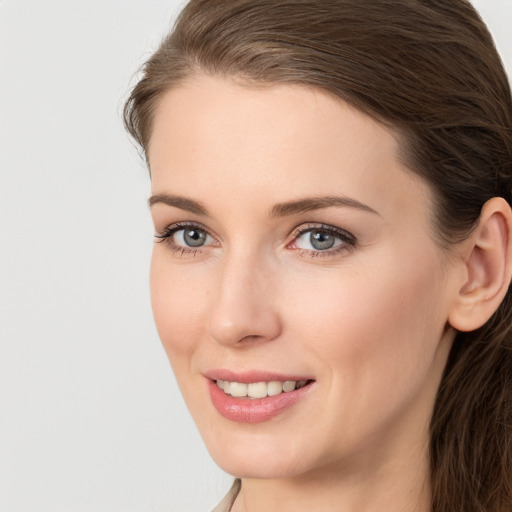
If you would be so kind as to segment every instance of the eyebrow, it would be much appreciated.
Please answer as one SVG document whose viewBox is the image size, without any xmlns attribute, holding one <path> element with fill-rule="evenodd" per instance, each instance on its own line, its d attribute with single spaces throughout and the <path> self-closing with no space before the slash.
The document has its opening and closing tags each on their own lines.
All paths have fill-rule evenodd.
<svg viewBox="0 0 512 512">
<path fill-rule="evenodd" d="M 351 198 L 343 196 L 328 196 L 326 197 L 319 197 L 307 198 L 299 200 L 276 204 L 272 209 L 270 213 L 270 217 L 280 217 L 303 213 L 319 209 L 331 207 L 346 207 L 358 209 L 367 212 L 380 215 L 378 212 L 369 206 L 363 203 Z"/>
<path fill-rule="evenodd" d="M 324 197 L 315 197 L 275 204 L 270 211 L 269 216 L 271 218 L 281 217 L 299 214 L 330 207 L 346 207 L 353 208 L 378 215 L 380 215 L 376 210 L 361 202 L 351 198 L 343 196 L 328 196 Z M 196 201 L 185 197 L 166 194 L 156 194 L 149 197 L 148 204 L 150 208 L 157 203 L 161 203 L 203 216 L 210 216 L 206 208 L 200 203 Z"/>
<path fill-rule="evenodd" d="M 184 197 L 165 194 L 155 194 L 150 197 L 148 201 L 148 206 L 151 208 L 154 204 L 161 203 L 187 211 L 196 214 L 205 216 L 209 216 L 209 215 L 205 207 L 198 202 Z"/>
</svg>

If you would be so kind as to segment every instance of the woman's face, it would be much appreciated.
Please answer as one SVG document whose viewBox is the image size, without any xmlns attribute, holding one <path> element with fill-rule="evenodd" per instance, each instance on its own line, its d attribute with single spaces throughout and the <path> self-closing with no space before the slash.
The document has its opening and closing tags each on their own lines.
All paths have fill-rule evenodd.
<svg viewBox="0 0 512 512">
<path fill-rule="evenodd" d="M 152 181 L 151 210 L 159 243 L 155 243 L 151 268 L 151 295 L 156 325 L 189 409 L 214 460 L 230 474 L 248 477 L 290 477 L 335 467 L 366 468 L 388 464 L 390 455 L 425 454 L 428 426 L 436 392 L 454 333 L 446 322 L 455 291 L 455 273 L 443 249 L 433 241 L 431 225 L 431 194 L 428 186 L 399 162 L 397 142 L 390 130 L 341 101 L 318 91 L 290 85 L 251 89 L 223 79 L 199 77 L 167 93 L 157 108 L 149 152 Z"/>
</svg>

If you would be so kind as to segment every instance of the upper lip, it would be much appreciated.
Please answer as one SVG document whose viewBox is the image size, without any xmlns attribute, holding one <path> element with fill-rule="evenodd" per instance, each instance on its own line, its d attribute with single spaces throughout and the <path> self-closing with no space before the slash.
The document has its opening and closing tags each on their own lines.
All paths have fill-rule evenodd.
<svg viewBox="0 0 512 512">
<path fill-rule="evenodd" d="M 282 382 L 289 381 L 294 381 L 315 380 L 309 375 L 291 374 L 287 374 L 269 371 L 253 370 L 234 371 L 226 369 L 213 369 L 204 373 L 204 376 L 211 380 L 221 380 L 230 382 L 247 383 L 278 381 Z"/>
</svg>

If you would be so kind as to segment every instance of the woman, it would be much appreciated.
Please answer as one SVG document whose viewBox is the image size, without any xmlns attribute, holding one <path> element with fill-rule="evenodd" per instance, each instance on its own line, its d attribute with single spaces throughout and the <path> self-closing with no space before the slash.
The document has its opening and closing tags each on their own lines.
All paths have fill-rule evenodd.
<svg viewBox="0 0 512 512">
<path fill-rule="evenodd" d="M 152 179 L 150 205 L 157 237 L 151 267 L 152 304 L 158 330 L 191 413 L 215 462 L 238 479 L 218 510 L 247 511 L 507 511 L 512 509 L 512 344 L 511 323 L 512 228 L 511 193 L 512 147 L 512 101 L 509 85 L 488 30 L 466 0 L 321 0 L 191 0 L 173 30 L 147 64 L 125 107 L 126 125 L 145 153 Z"/>
</svg>

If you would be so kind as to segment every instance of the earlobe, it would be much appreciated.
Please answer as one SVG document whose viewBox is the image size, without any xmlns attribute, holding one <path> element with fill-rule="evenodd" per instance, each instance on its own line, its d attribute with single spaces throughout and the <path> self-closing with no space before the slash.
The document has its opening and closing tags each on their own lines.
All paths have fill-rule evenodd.
<svg viewBox="0 0 512 512">
<path fill-rule="evenodd" d="M 505 295 L 511 282 L 512 270 L 512 211 L 509 205 L 503 198 L 495 197 L 488 201 L 482 209 L 478 226 L 464 244 L 465 248 L 464 261 L 466 269 L 465 278 L 449 316 L 449 322 L 451 326 L 460 331 L 471 331 L 477 329 L 486 323 L 499 306 Z"/>
</svg>

